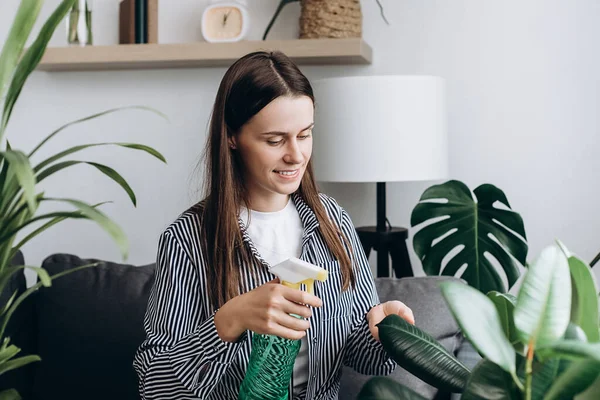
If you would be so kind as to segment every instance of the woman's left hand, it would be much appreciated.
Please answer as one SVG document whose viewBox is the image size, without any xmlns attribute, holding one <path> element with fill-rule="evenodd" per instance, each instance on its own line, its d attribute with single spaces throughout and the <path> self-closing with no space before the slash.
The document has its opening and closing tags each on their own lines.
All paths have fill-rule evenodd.
<svg viewBox="0 0 600 400">
<path fill-rule="evenodd" d="M 375 326 L 378 324 L 386 317 L 393 314 L 398 315 L 409 323 L 414 325 L 415 320 L 412 310 L 402 302 L 394 300 L 395 301 L 389 301 L 378 305 L 372 308 L 367 315 L 367 319 L 369 324 L 369 328 L 374 338 L 379 342 L 379 335 L 378 328 Z"/>
</svg>

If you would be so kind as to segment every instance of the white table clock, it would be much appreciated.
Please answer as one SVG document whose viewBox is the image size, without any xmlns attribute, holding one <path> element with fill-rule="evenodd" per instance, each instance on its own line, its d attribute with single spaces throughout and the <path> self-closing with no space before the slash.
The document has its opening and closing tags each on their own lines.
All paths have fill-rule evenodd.
<svg viewBox="0 0 600 400">
<path fill-rule="evenodd" d="M 210 5 L 204 11 L 202 15 L 201 28 L 204 39 L 208 42 L 234 42 L 242 40 L 248 34 L 249 24 L 249 14 L 247 10 L 245 0 L 212 0 Z"/>
</svg>

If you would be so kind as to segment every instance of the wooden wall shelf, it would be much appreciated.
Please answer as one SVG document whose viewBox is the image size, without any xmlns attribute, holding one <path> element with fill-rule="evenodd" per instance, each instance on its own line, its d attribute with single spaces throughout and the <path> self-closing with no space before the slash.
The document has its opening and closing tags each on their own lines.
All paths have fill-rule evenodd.
<svg viewBox="0 0 600 400">
<path fill-rule="evenodd" d="M 363 39 L 299 39 L 293 40 L 244 41 L 232 43 L 212 43 L 202 42 L 175 44 L 139 44 L 79 47 L 56 47 L 47 49 L 38 67 L 41 71 L 80 71 L 134 69 L 167 68 L 220 67 L 228 66 L 241 56 L 256 50 L 281 50 L 299 64 L 308 65 L 335 65 L 368 64 L 372 63 L 372 49 Z"/>
</svg>

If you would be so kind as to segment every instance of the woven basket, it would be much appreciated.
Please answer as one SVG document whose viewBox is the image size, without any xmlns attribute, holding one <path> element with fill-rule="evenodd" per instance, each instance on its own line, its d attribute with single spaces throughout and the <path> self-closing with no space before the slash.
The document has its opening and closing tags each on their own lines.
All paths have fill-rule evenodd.
<svg viewBox="0 0 600 400">
<path fill-rule="evenodd" d="M 301 0 L 300 33 L 300 38 L 306 39 L 311 38 L 339 38 L 362 37 L 362 16 L 360 0 Z"/>
</svg>

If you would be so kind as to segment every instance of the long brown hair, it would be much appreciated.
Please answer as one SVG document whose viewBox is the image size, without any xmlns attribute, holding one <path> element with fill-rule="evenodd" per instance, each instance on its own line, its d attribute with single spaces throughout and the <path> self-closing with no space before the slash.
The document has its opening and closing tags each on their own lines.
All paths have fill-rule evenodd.
<svg viewBox="0 0 600 400">
<path fill-rule="evenodd" d="M 214 308 L 219 308 L 226 302 L 240 293 L 242 280 L 238 262 L 248 263 L 251 256 L 248 248 L 244 245 L 238 219 L 240 205 L 249 203 L 244 183 L 242 162 L 236 152 L 230 152 L 228 139 L 238 134 L 241 127 L 262 109 L 279 96 L 307 96 L 314 102 L 313 90 L 308 80 L 291 60 L 281 52 L 253 52 L 239 59 L 225 73 L 218 90 L 213 108 L 205 151 L 206 196 L 202 208 L 202 231 L 204 240 L 202 244 L 207 260 L 207 276 L 209 295 Z M 340 263 L 342 274 L 342 289 L 346 290 L 350 284 L 355 285 L 355 277 L 350 258 L 344 246 L 348 239 L 332 224 L 319 197 L 310 160 L 298 190 L 303 199 L 316 215 L 321 233 L 332 254 Z"/>
</svg>

